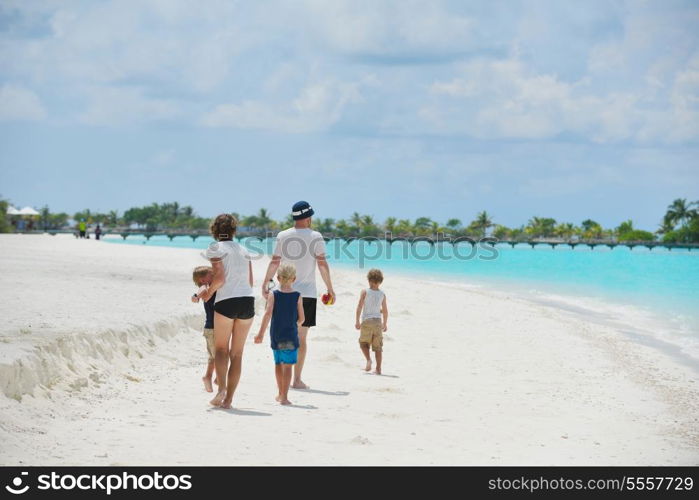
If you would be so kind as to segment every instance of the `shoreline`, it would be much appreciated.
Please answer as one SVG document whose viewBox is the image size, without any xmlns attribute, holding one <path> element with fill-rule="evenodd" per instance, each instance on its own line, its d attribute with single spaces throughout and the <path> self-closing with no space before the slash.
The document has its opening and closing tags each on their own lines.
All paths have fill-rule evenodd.
<svg viewBox="0 0 699 500">
<path fill-rule="evenodd" d="M 616 290 L 611 292 L 605 287 L 539 279 L 521 276 L 514 278 L 498 275 L 488 275 L 477 272 L 470 274 L 457 274 L 441 269 L 402 268 L 394 263 L 377 262 L 376 266 L 390 268 L 391 272 L 407 279 L 425 279 L 437 282 L 469 284 L 491 288 L 509 294 L 515 293 L 527 297 L 534 295 L 549 296 L 555 301 L 564 303 L 574 301 L 583 303 L 583 307 L 591 312 L 614 305 L 645 316 L 644 320 L 651 319 L 657 327 L 664 331 L 672 331 L 678 334 L 673 343 L 682 349 L 691 348 L 690 356 L 699 361 L 699 314 L 692 302 L 699 304 L 699 296 L 696 300 L 684 298 L 681 306 L 677 306 L 677 300 L 669 301 L 665 298 L 651 296 L 630 298 L 624 291 Z M 361 269 L 358 261 L 342 261 L 330 260 L 331 265 L 345 269 L 365 272 L 372 267 L 372 261 L 367 261 Z M 698 340 L 691 346 L 676 343 L 692 338 L 684 338 L 687 334 L 696 336 Z M 559 249 L 539 249 L 539 252 L 560 253 L 564 250 Z M 153 245 L 163 248 L 194 248 L 187 246 Z M 109 243 L 136 245 L 118 240 Z M 522 251 L 531 252 L 529 248 L 518 248 Z M 596 252 L 609 252 L 614 250 L 609 249 Z M 682 254 L 666 252 L 674 256 Z M 506 246 L 505 251 L 512 250 Z M 646 318 L 649 314 L 654 318 Z M 568 307 L 562 303 L 563 308 Z"/>
<path fill-rule="evenodd" d="M 257 316 L 246 345 L 243 374 L 232 412 L 210 408 L 200 379 L 205 363 L 202 307 L 187 302 L 193 288 L 188 272 L 203 262 L 197 249 L 102 244 L 75 240 L 12 240 L 0 236 L 1 267 L 10 279 L 2 285 L 5 322 L 0 326 L 0 377 L 4 382 L 15 361 L 27 362 L 20 344 L 33 352 L 52 352 L 39 360 L 57 365 L 53 381 L 35 380 L 34 395 L 22 394 L 19 401 L 0 392 L 0 437 L 6 445 L 0 453 L 2 465 L 84 465 L 207 464 L 286 465 L 289 452 L 304 464 L 447 465 L 699 465 L 699 390 L 696 373 L 660 351 L 630 340 L 613 325 L 598 324 L 572 312 L 482 288 L 466 289 L 450 284 L 391 275 L 384 284 L 391 315 L 385 341 L 384 377 L 364 375 L 352 321 L 356 298 L 364 283 L 364 271 L 332 268 L 338 304 L 318 307 L 318 327 L 311 330 L 305 375 L 311 391 L 292 391 L 293 408 L 283 408 L 273 402 L 274 375 L 269 346 L 252 345 L 263 301 L 256 300 Z M 42 301 L 44 326 L 24 335 L 16 329 L 41 307 L 12 296 L 14 279 L 25 267 L 32 273 L 25 287 Z M 276 431 L 281 421 L 295 430 L 280 442 Z M 267 260 L 254 262 L 256 290 Z M 32 365 L 13 373 L 22 383 Z M 90 328 L 102 320 L 104 328 Z"/>
<path fill-rule="evenodd" d="M 459 276 L 451 279 L 426 272 L 417 275 L 407 270 L 391 270 L 392 274 L 401 278 L 458 287 L 467 291 L 472 290 L 485 291 L 500 298 L 507 297 L 515 297 L 533 304 L 546 306 L 601 325 L 619 329 L 623 327 L 630 328 L 625 333 L 639 344 L 648 345 L 657 349 L 683 363 L 699 373 L 699 331 L 690 331 L 686 325 L 678 326 L 675 319 L 663 317 L 660 310 L 653 309 L 645 305 L 620 302 L 612 298 L 610 301 L 585 294 L 567 293 L 537 288 L 538 283 L 534 283 L 485 279 L 481 277 Z M 349 264 L 341 263 L 338 267 L 351 271 Z M 371 266 L 366 266 L 365 270 L 353 269 L 357 272 L 366 273 Z"/>
</svg>

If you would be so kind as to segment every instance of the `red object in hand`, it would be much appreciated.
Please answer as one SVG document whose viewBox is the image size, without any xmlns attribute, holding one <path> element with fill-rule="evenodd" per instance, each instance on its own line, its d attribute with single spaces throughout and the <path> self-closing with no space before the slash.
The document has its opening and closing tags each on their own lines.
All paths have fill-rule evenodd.
<svg viewBox="0 0 699 500">
<path fill-rule="evenodd" d="M 323 294 L 321 298 L 322 303 L 326 305 L 331 305 L 334 303 L 334 299 L 332 296 L 332 295 L 325 293 L 327 294 Z"/>
</svg>

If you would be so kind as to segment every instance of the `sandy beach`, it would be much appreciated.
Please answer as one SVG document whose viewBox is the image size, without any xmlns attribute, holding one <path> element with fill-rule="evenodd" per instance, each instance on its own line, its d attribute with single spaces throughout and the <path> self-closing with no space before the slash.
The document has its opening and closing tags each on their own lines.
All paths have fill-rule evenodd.
<svg viewBox="0 0 699 500">
<path fill-rule="evenodd" d="M 255 345 L 252 340 L 260 322 L 263 300 L 256 298 L 257 316 L 246 345 L 242 377 L 230 411 L 212 408 L 201 381 L 207 356 L 202 335 L 203 307 L 188 300 L 194 290 L 190 269 L 206 263 L 199 250 L 113 244 L 64 236 L 1 234 L 0 239 L 0 465 L 566 465 L 699 465 L 699 373 L 655 348 L 635 343 L 614 327 L 584 320 L 581 315 L 504 292 L 387 275 L 384 285 L 390 312 L 382 376 L 365 374 L 354 327 L 354 312 L 359 292 L 365 285 L 365 271 L 331 268 L 338 300 L 334 306 L 318 306 L 318 327 L 311 329 L 304 379 L 312 389 L 290 392 L 291 408 L 278 405 L 270 344 Z M 254 263 L 256 292 L 268 261 L 264 258 Z"/>
</svg>

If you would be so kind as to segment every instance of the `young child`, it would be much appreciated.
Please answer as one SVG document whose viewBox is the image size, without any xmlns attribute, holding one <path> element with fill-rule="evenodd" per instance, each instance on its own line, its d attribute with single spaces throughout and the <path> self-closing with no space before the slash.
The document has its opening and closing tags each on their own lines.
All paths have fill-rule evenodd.
<svg viewBox="0 0 699 500">
<path fill-rule="evenodd" d="M 271 327 L 270 334 L 275 364 L 275 374 L 279 393 L 275 399 L 282 405 L 288 405 L 293 404 L 287 399 L 292 376 L 292 365 L 296 364 L 299 344 L 298 329 L 305 321 L 302 299 L 300 293 L 293 290 L 292 285 L 296 279 L 296 271 L 294 266 L 287 264 L 279 267 L 277 277 L 281 287 L 269 295 L 265 312 L 259 332 L 254 339 L 254 343 L 261 343 L 271 318 Z"/>
<path fill-rule="evenodd" d="M 381 375 L 383 337 L 382 333 L 387 331 L 387 322 L 388 314 L 386 296 L 379 288 L 383 280 L 383 273 L 378 269 L 371 269 L 367 275 L 369 288 L 361 291 L 356 313 L 356 319 L 355 328 L 360 331 L 359 344 L 366 361 L 365 371 L 370 371 L 372 366 L 369 347 L 374 351 L 376 360 L 376 368 L 373 374 Z"/>
<path fill-rule="evenodd" d="M 205 326 L 204 324 L 203 335 L 206 341 L 206 346 L 208 354 L 208 361 L 205 374 L 202 378 L 206 392 L 213 392 L 212 377 L 214 370 L 215 347 L 214 346 L 214 325 L 213 321 L 214 313 L 214 307 L 216 294 L 214 293 L 210 299 L 203 302 L 206 315 Z M 192 296 L 192 302 L 196 303 L 200 300 L 199 295 L 206 290 L 211 283 L 213 278 L 213 268 L 208 266 L 198 266 L 193 271 L 193 280 L 195 284 L 199 288 L 196 293 Z"/>
</svg>

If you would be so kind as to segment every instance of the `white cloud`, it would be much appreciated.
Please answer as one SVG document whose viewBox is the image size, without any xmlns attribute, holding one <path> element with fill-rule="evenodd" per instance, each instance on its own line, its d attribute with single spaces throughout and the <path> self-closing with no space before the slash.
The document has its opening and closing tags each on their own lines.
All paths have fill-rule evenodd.
<svg viewBox="0 0 699 500">
<path fill-rule="evenodd" d="M 429 89 L 433 99 L 420 109 L 420 116 L 443 133 L 463 133 L 480 138 L 515 138 L 536 139 L 551 138 L 561 134 L 571 133 L 598 142 L 617 142 L 631 139 L 640 141 L 659 140 L 667 142 L 699 140 L 699 64 L 693 62 L 677 73 L 670 95 L 659 94 L 653 85 L 626 91 L 597 89 L 587 77 L 578 81 L 565 81 L 553 74 L 538 74 L 516 59 L 478 61 L 462 65 L 457 78 L 434 82 Z"/>
<path fill-rule="evenodd" d="M 61 2 L 7 0 L 2 6 L 12 14 L 10 28 L 0 35 L 0 81 L 11 81 L 26 88 L 41 89 L 40 100 L 67 122 L 76 120 L 105 125 L 179 117 L 206 125 L 300 132 L 319 131 L 343 120 L 348 129 L 416 134 L 460 134 L 487 139 L 510 138 L 537 140 L 568 133 L 593 142 L 689 142 L 698 140 L 696 64 L 687 62 L 697 47 L 697 37 L 691 31 L 696 7 L 642 5 L 562 6 L 558 3 L 510 2 L 506 8 L 489 2 L 469 4 L 457 1 L 283 0 L 267 3 L 212 0 L 196 6 L 186 0 L 120 0 Z M 369 84 L 365 74 L 369 63 L 380 85 Z"/>
<path fill-rule="evenodd" d="M 212 0 L 198 6 L 182 0 L 164 1 L 124 1 L 53 3 L 48 7 L 38 10 L 27 2 L 17 2 L 9 8 L 28 22 L 41 26 L 43 33 L 30 37 L 6 37 L 0 45 L 0 59 L 6 71 L 20 77 L 43 83 L 49 81 L 53 84 L 80 82 L 87 85 L 116 84 L 125 80 L 161 84 L 165 82 L 170 86 L 192 92 L 206 92 L 216 87 L 228 76 L 233 58 L 241 48 L 244 38 L 239 30 L 236 4 L 222 0 Z"/>
<path fill-rule="evenodd" d="M 369 0 L 308 0 L 301 2 L 297 1 L 288 3 L 290 16 L 300 20 L 307 33 L 325 46 L 345 54 L 356 54 L 395 55 L 417 53 L 421 54 L 432 53 L 462 51 L 478 40 L 474 35 L 474 21 L 468 17 L 449 10 L 444 2 L 431 1 L 399 0 L 377 2 Z"/>
<path fill-rule="evenodd" d="M 30 90 L 18 86 L 6 84 L 0 87 L 0 120 L 8 121 L 15 120 L 40 120 L 45 118 L 46 112 L 36 94 Z"/>
<path fill-rule="evenodd" d="M 305 85 L 293 99 L 283 102 L 274 102 L 270 99 L 256 101 L 250 100 L 237 104 L 221 104 L 203 116 L 199 122 L 203 125 L 213 127 L 232 127 L 248 129 L 261 129 L 297 133 L 311 132 L 325 129 L 339 120 L 346 106 L 361 99 L 358 84 L 342 83 L 330 80 Z"/>
</svg>

